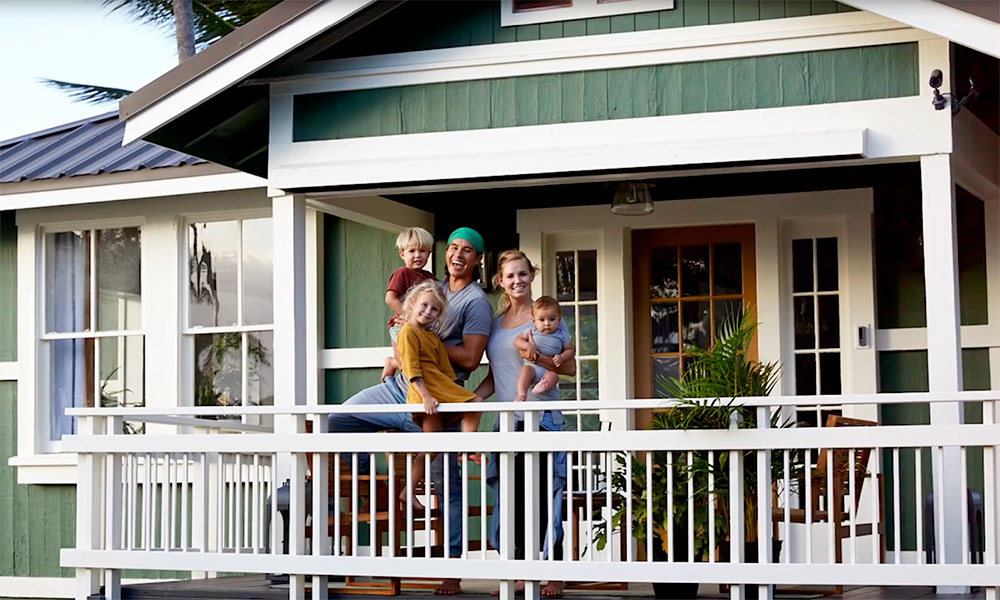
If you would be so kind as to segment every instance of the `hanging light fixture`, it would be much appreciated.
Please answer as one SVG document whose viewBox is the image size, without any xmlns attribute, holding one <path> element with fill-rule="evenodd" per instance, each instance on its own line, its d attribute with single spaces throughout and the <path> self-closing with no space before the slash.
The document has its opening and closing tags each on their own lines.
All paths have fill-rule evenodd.
<svg viewBox="0 0 1000 600">
<path fill-rule="evenodd" d="M 653 212 L 654 206 L 650 192 L 652 184 L 644 183 L 622 182 L 617 185 L 610 211 L 617 215 L 626 216 L 638 216 L 647 215 Z"/>
</svg>

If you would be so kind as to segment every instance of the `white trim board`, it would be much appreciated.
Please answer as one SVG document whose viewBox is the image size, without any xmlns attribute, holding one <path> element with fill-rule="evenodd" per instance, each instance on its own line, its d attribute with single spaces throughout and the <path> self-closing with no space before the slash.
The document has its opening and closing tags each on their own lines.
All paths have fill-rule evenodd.
<svg viewBox="0 0 1000 600">
<path fill-rule="evenodd" d="M 72 577 L 27 577 L 1 576 L 0 581 L 0 589 L 5 596 L 16 598 L 36 598 L 40 599 L 61 598 L 76 598 L 76 579 Z M 171 579 L 123 579 L 121 583 L 127 585 L 176 581 Z"/>
<path fill-rule="evenodd" d="M 144 198 L 152 198 L 181 195 L 260 188 L 266 188 L 267 180 L 245 173 L 237 172 L 233 173 L 218 174 L 103 185 L 95 185 L 86 187 L 5 194 L 0 196 L 0 210 L 11 210 L 86 204 Z"/>
<path fill-rule="evenodd" d="M 142 138 L 219 93 L 237 84 L 254 72 L 278 59 L 332 27 L 372 4 L 375 0 L 327 0 L 300 17 L 271 32 L 266 36 L 183 86 L 133 115 L 122 115 L 127 118 L 123 146 Z"/>
<path fill-rule="evenodd" d="M 846 4 L 865 11 L 881 15 L 899 22 L 925 30 L 963 45 L 995 57 L 1000 57 L 1000 25 L 961 10 L 933 0 L 915 0 L 897 1 L 875 0 L 841 0 Z"/>
<path fill-rule="evenodd" d="M 927 327 L 922 327 L 906 328 L 880 329 L 876 331 L 876 346 L 880 352 L 887 351 L 927 350 Z M 961 341 L 963 349 L 982 348 L 1000 348 L 1000 323 L 984 325 L 967 325 L 961 326 Z"/>
<path fill-rule="evenodd" d="M 0 381 L 15 381 L 18 379 L 19 373 L 18 363 L 15 361 L 8 361 L 4 362 L 0 362 Z"/>
<path fill-rule="evenodd" d="M 505 27 L 563 21 L 569 20 L 604 17 L 626 14 L 664 10 L 670 10 L 674 8 L 674 0 L 631 0 L 623 5 L 615 2 L 603 2 L 599 0 L 572 0 L 571 5 L 567 6 L 532 10 L 514 11 L 513 6 L 513 0 L 500 0 L 500 12 L 501 26 Z"/>
<path fill-rule="evenodd" d="M 259 84 L 270 83 L 272 95 L 294 95 L 436 83 L 714 60 L 900 43 L 934 39 L 932 35 L 868 13 L 854 12 L 838 14 L 577 37 L 481 45 L 349 58 L 307 63 L 300 72 L 280 77 L 252 81 Z"/>
</svg>

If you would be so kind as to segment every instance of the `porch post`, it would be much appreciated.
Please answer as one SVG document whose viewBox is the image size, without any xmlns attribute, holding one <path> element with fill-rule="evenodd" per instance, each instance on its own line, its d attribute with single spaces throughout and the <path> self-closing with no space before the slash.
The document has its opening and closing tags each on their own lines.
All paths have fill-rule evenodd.
<svg viewBox="0 0 1000 600">
<path fill-rule="evenodd" d="M 272 203 L 274 260 L 273 283 L 274 336 L 274 403 L 276 407 L 289 408 L 306 403 L 305 203 L 304 196 L 290 194 L 273 197 Z M 286 472 L 290 483 L 289 555 L 306 555 L 304 530 L 305 518 L 305 462 L 303 452 L 278 457 L 285 465 L 279 465 L 279 481 L 281 472 Z M 304 417 L 284 415 L 275 417 L 275 434 L 296 434 L 304 431 Z M 304 600 L 305 590 L 305 577 L 300 574 L 289 574 L 289 599 Z"/>
<path fill-rule="evenodd" d="M 954 189 L 951 174 L 950 156 L 946 154 L 921 156 L 922 206 L 922 223 L 927 325 L 929 391 L 937 393 L 958 392 L 962 390 L 962 368 L 956 236 L 956 215 Z M 935 503 L 935 517 L 944 519 L 943 539 L 936 539 L 937 563 L 962 563 L 962 554 L 968 550 L 962 547 L 962 528 L 967 526 L 961 519 L 961 503 L 965 501 L 966 492 L 961 486 L 961 464 L 959 448 L 944 448 L 940 471 L 933 474 L 934 498 L 942 500 Z M 931 403 L 930 412 L 932 425 L 960 424 L 964 422 L 963 405 L 959 402 Z M 967 594 L 971 589 L 967 586 L 938 586 L 937 593 Z"/>
<path fill-rule="evenodd" d="M 103 471 L 105 456 L 87 452 L 78 454 L 77 478 L 76 545 L 77 550 L 97 551 L 105 549 L 102 543 L 103 518 L 104 514 L 103 493 L 104 476 Z M 87 600 L 91 595 L 99 593 L 102 581 L 102 570 L 94 568 L 76 568 L 75 599 L 80 600 Z M 79 436 L 100 435 L 104 433 L 104 419 L 97 417 L 77 417 Z"/>
</svg>

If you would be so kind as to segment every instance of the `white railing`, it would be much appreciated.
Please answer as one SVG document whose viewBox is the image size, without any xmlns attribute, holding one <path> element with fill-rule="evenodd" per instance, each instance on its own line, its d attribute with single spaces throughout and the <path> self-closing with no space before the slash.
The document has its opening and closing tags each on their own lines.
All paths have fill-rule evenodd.
<svg viewBox="0 0 1000 600">
<path fill-rule="evenodd" d="M 121 570 L 153 568 L 196 572 L 288 573 L 290 598 L 303 597 L 310 576 L 314 597 L 325 597 L 327 576 L 500 579 L 504 596 L 513 597 L 512 581 L 527 580 L 528 596 L 537 596 L 539 580 L 728 583 L 736 599 L 753 585 L 766 597 L 774 585 L 917 585 L 986 586 L 994 599 L 1000 581 L 998 507 L 1000 472 L 1000 392 L 965 392 L 956 394 L 903 394 L 826 397 L 767 397 L 742 400 L 749 417 L 760 417 L 758 427 L 723 430 L 537 431 L 540 411 L 581 409 L 579 402 L 442 406 L 443 412 L 474 410 L 499 412 L 499 433 L 328 433 L 328 415 L 338 413 L 415 412 L 419 406 L 328 406 L 143 409 L 76 409 L 80 434 L 64 438 L 64 447 L 79 454 L 77 546 L 61 551 L 62 566 L 77 569 L 81 591 L 103 581 L 108 597 L 118 597 Z M 769 428 L 767 415 L 797 406 L 844 406 L 960 401 L 981 404 L 984 424 L 806 428 Z M 500 549 L 483 551 L 490 495 L 477 467 L 458 468 L 471 452 L 498 463 Z M 423 511 L 412 503 L 420 484 L 412 475 L 412 456 L 441 452 L 443 476 L 431 477 L 435 493 L 451 503 L 422 492 Z M 539 472 L 551 491 L 557 451 L 567 453 L 569 477 L 563 494 L 538 498 Z M 563 560 L 555 560 L 556 545 L 537 515 L 552 513 L 558 503 L 564 510 Z M 177 434 L 121 435 L 124 420 L 177 424 Z M 515 480 L 524 492 L 524 559 L 515 553 Z M 666 406 L 663 400 L 586 402 L 586 409 L 640 409 Z M 203 418 L 223 415 L 273 415 L 276 429 Z M 957 468 L 960 491 L 933 484 Z M 435 556 L 453 535 L 460 536 L 450 559 Z M 524 431 L 515 431 L 514 410 L 524 412 Z M 524 478 L 514 477 L 518 453 L 524 457 Z M 655 524 L 643 515 L 680 514 Z M 359 467 L 365 456 L 374 467 L 370 477 Z M 757 511 L 730 510 L 749 501 Z M 780 554 L 774 556 L 772 540 L 782 540 Z M 669 551 L 657 557 L 657 544 Z"/>
</svg>

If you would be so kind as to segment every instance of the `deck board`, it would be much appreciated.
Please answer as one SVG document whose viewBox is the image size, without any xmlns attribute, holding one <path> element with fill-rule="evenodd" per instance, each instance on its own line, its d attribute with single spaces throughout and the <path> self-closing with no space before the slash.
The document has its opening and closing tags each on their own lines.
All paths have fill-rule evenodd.
<svg viewBox="0 0 1000 600">
<path fill-rule="evenodd" d="M 267 577 L 260 575 L 248 575 L 195 580 L 150 583 L 122 586 L 122 600 L 157 599 L 210 600 L 283 600 L 288 597 L 287 584 L 272 584 Z M 933 587 L 857 587 L 845 589 L 842 595 L 823 596 L 824 600 L 953 600 L 955 596 L 940 596 L 934 593 Z M 566 597 L 575 600 L 615 600 L 623 598 L 652 597 L 652 590 L 650 584 L 633 584 L 628 591 L 597 593 L 590 591 L 566 591 Z M 496 589 L 496 583 L 487 581 L 466 582 L 463 594 L 454 596 L 454 600 L 484 600 L 492 589 Z M 339 596 L 348 600 L 385 600 L 385 596 L 352 595 L 338 594 L 336 588 L 343 584 L 333 582 L 330 589 L 330 597 Z M 779 600 L 801 600 L 821 597 L 819 593 L 815 594 L 804 593 L 784 594 L 779 589 L 775 597 Z M 699 592 L 699 598 L 728 598 L 728 594 L 718 594 L 715 585 L 704 585 Z M 432 596 L 431 590 L 406 590 L 398 597 L 409 598 Z M 968 596 L 962 596 L 963 600 L 981 600 L 985 594 L 980 590 Z M 102 595 L 93 595 L 89 600 L 105 600 Z"/>
</svg>

